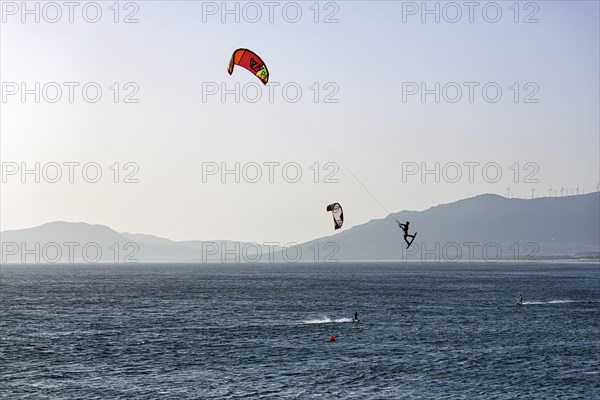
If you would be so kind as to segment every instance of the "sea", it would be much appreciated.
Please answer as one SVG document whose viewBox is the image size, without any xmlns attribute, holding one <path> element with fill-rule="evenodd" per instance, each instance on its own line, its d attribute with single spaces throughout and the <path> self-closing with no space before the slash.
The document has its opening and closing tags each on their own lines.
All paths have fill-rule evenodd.
<svg viewBox="0 0 600 400">
<path fill-rule="evenodd" d="M 165 264 L 1 265 L 0 270 L 0 399 L 427 399 L 600 399 L 600 264 L 550 263 L 425 263 L 341 262 L 316 264 Z M 518 295 L 523 294 L 524 304 L 517 305 Z M 351 322 L 355 311 L 361 322 Z"/>
</svg>

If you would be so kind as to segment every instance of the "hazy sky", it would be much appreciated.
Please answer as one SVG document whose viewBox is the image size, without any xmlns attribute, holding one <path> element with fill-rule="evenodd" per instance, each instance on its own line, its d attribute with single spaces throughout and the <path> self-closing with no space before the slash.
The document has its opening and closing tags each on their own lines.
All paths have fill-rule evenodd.
<svg viewBox="0 0 600 400">
<path fill-rule="evenodd" d="M 523 197 L 555 195 L 563 188 L 592 192 L 600 180 L 599 69 L 599 2 L 593 1 L 511 2 L 478 2 L 470 9 L 462 3 L 426 3 L 429 10 L 439 9 L 439 16 L 421 13 L 422 2 L 229 2 L 225 14 L 223 2 L 163 1 L 119 3 L 118 16 L 113 2 L 79 3 L 70 11 L 63 3 L 26 3 L 34 13 L 23 13 L 21 2 L 2 2 L 0 62 L 2 87 L 0 156 L 2 164 L 1 230 L 25 228 L 55 220 L 80 221 L 107 225 L 117 230 L 152 234 L 177 240 L 196 239 L 299 242 L 333 233 L 333 224 L 325 209 L 330 202 L 341 202 L 345 211 L 345 229 L 387 215 L 350 174 L 354 173 L 389 211 L 418 210 L 486 192 Z M 271 82 L 265 87 L 247 71 L 238 67 L 230 77 L 226 70 L 232 51 L 241 47 L 253 49 L 267 62 Z M 34 173 L 21 176 L 23 167 L 33 170 L 39 162 L 39 184 Z M 438 162 L 439 172 L 421 176 L 423 166 L 434 171 Z M 238 164 L 240 173 L 221 175 L 223 168 L 234 170 Z"/>
</svg>

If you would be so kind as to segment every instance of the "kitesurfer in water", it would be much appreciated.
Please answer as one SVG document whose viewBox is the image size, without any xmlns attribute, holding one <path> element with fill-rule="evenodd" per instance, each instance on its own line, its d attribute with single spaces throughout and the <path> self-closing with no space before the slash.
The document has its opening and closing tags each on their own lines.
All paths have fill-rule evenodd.
<svg viewBox="0 0 600 400">
<path fill-rule="evenodd" d="M 399 227 L 403 230 L 404 234 L 404 239 L 407 244 L 407 249 L 411 246 L 412 242 L 413 242 L 416 235 L 411 235 L 408 234 L 409 226 L 409 221 L 406 221 L 406 224 L 403 224 L 398 221 L 397 222 Z M 409 236 L 411 238 L 410 243 L 408 240 Z"/>
<path fill-rule="evenodd" d="M 523 298 L 522 294 L 519 295 L 518 304 L 521 305 L 523 304 Z"/>
<path fill-rule="evenodd" d="M 353 319 L 354 321 L 358 321 L 358 313 L 356 310 L 354 313 Z"/>
</svg>

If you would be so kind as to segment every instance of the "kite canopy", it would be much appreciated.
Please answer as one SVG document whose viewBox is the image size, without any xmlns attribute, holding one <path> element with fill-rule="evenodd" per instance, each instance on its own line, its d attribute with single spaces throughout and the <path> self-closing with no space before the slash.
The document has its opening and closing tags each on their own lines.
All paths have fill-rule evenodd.
<svg viewBox="0 0 600 400">
<path fill-rule="evenodd" d="M 343 224 L 344 217 L 343 216 L 343 210 L 340 204 L 338 203 L 335 203 L 328 205 L 326 211 L 328 212 L 332 212 L 332 214 L 334 222 L 334 227 L 336 230 L 341 228 Z"/>
<path fill-rule="evenodd" d="M 235 50 L 231 57 L 228 68 L 228 72 L 230 75 L 233 73 L 234 65 L 238 65 L 248 70 L 254 74 L 266 85 L 269 78 L 269 73 L 265 64 L 259 56 L 250 50 L 241 48 L 236 50 Z"/>
</svg>

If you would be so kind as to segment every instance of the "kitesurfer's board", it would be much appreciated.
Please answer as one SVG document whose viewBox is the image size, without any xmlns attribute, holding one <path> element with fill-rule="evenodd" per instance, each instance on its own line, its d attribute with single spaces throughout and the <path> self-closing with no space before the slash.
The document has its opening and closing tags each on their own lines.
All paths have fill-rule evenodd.
<svg viewBox="0 0 600 400">
<path fill-rule="evenodd" d="M 415 239 L 417 235 L 417 232 L 415 232 L 415 233 L 412 240 L 408 246 L 407 245 L 407 249 L 411 246 Z"/>
<path fill-rule="evenodd" d="M 355 323 L 360 323 L 360 319 L 354 319 L 353 317 L 352 322 Z"/>
</svg>

